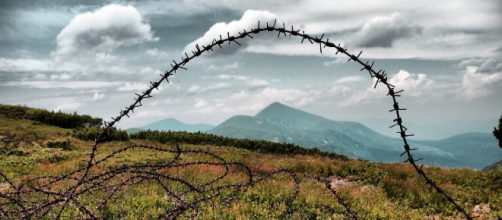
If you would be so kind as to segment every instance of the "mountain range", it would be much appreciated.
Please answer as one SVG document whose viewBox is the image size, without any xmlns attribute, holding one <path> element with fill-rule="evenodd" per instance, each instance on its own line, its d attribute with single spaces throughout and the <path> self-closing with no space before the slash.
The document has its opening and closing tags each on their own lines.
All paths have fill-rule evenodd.
<svg viewBox="0 0 502 220">
<path fill-rule="evenodd" d="M 151 123 L 138 128 L 130 128 L 126 130 L 129 133 L 134 133 L 138 132 L 142 130 L 148 130 L 171 131 L 180 131 L 195 132 L 202 131 L 200 132 L 208 131 L 214 127 L 213 125 L 205 124 L 201 123 L 195 124 L 191 124 L 185 123 L 173 118 L 169 118 Z"/>
<path fill-rule="evenodd" d="M 280 103 L 276 102 L 271 104 L 254 116 L 237 115 L 230 118 L 214 128 L 209 125 L 188 125 L 173 119 L 162 120 L 143 127 L 141 129 L 162 130 L 173 130 L 200 131 L 228 137 L 267 140 L 279 142 L 293 143 L 308 148 L 318 148 L 323 151 L 342 154 L 352 158 L 364 159 L 379 162 L 396 162 L 403 161 L 407 158 L 399 157 L 403 150 L 402 143 L 400 139 L 383 135 L 358 122 L 344 121 L 335 121 L 290 107 Z M 468 167 L 481 169 L 502 159 L 502 152 L 497 145 L 496 139 L 489 133 L 465 133 L 440 140 L 431 140 L 409 141 L 413 148 L 419 148 L 412 153 L 418 158 L 425 158 L 421 162 L 430 165 L 453 167 Z"/>
</svg>

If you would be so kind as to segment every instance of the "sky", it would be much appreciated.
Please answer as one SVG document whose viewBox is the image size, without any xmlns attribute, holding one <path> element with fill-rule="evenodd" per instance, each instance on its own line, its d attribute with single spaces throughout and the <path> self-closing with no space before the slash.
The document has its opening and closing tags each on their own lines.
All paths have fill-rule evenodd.
<svg viewBox="0 0 502 220">
<path fill-rule="evenodd" d="M 284 23 L 316 36 L 323 34 L 333 42 L 339 43 L 353 53 L 363 51 L 361 58 L 375 62 L 375 67 L 387 71 L 391 83 L 404 90 L 401 102 L 408 110 L 404 114 L 404 120 L 417 139 L 438 139 L 464 132 L 491 132 L 502 112 L 502 2 L 498 0 L 447 0 L 443 1 L 361 0 L 356 1 L 286 0 L 269 1 L 219 0 L 128 1 L 0 0 L 0 103 L 43 108 L 50 110 L 88 114 L 106 119 L 117 115 L 123 107 L 131 104 L 135 94 L 143 91 L 169 67 L 173 60 L 180 60 L 184 52 L 194 50 L 195 44 L 204 45 L 220 35 L 233 34 L 255 27 L 258 21 Z M 373 89 L 374 83 L 367 73 L 359 71 L 361 67 L 332 51 L 326 50 L 320 55 L 318 45 L 300 44 L 301 39 L 265 33 L 240 42 L 242 46 L 230 45 L 198 58 L 186 66 L 188 70 L 179 71 L 132 115 L 117 125 L 122 128 L 137 127 L 165 118 L 175 118 L 188 123 L 207 123 L 216 125 L 235 115 L 254 115 L 272 102 L 278 102 L 335 120 L 360 122 L 383 134 L 396 135 L 388 126 L 392 124 L 391 101 L 381 86 Z"/>
</svg>

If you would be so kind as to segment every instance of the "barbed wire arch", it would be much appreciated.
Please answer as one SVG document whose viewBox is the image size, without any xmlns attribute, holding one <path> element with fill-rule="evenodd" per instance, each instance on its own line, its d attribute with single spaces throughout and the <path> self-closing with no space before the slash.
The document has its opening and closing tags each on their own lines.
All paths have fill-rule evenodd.
<svg viewBox="0 0 502 220">
<path fill-rule="evenodd" d="M 169 77 L 175 75 L 178 70 L 187 70 L 186 65 L 196 58 L 217 48 L 222 48 L 233 43 L 240 46 L 239 40 L 247 37 L 253 39 L 253 35 L 265 32 L 276 32 L 278 37 L 286 37 L 291 36 L 301 38 L 301 43 L 307 42 L 313 45 L 319 45 L 319 50 L 321 54 L 327 49 L 333 49 L 336 55 L 340 53 L 348 58 L 347 62 L 353 61 L 363 67 L 359 71 L 365 71 L 375 80 L 374 89 L 379 85 L 387 88 L 387 94 L 392 100 L 392 108 L 388 111 L 396 113 L 390 128 L 397 127 L 399 135 L 403 143 L 403 152 L 400 156 L 406 156 L 405 163 L 411 164 L 416 172 L 431 189 L 442 195 L 454 208 L 468 219 L 473 219 L 450 195 L 427 175 L 423 169 L 423 164 L 419 164 L 420 159 L 416 159 L 411 152 L 417 148 L 411 148 L 407 137 L 414 135 L 408 133 L 408 129 L 404 124 L 401 112 L 407 109 L 400 106 L 397 100 L 404 90 L 396 90 L 394 85 L 389 82 L 387 75 L 384 70 L 375 70 L 373 62 L 363 62 L 360 58 L 362 50 L 357 55 L 350 53 L 347 49 L 324 38 L 324 33 L 320 37 L 310 35 L 301 29 L 287 28 L 285 24 L 278 26 L 276 20 L 271 24 L 267 23 L 263 27 L 258 20 L 257 26 L 248 30 L 244 29 L 236 35 L 226 34 L 226 38 L 221 35 L 210 43 L 206 45 L 196 45 L 191 55 L 185 53 L 178 62 L 173 60 L 170 68 L 160 75 L 160 79 L 150 83 L 150 87 L 142 93 L 137 93 L 133 103 L 121 110 L 119 114 L 103 124 L 92 148 L 85 166 L 59 176 L 51 176 L 32 178 L 16 186 L 6 175 L 0 172 L 0 177 L 8 183 L 14 191 L 0 194 L 0 198 L 9 201 L 2 204 L 14 205 L 18 210 L 4 210 L 0 203 L 0 215 L 9 218 L 29 218 L 47 215 L 56 205 L 60 208 L 56 213 L 56 219 L 60 218 L 65 208 L 72 202 L 87 218 L 96 219 L 95 211 L 108 202 L 112 196 L 124 186 L 137 184 L 148 180 L 157 182 L 179 204 L 174 208 L 166 211 L 160 217 L 170 219 L 174 219 L 190 210 L 196 214 L 200 205 L 220 195 L 222 188 L 236 188 L 235 193 L 264 181 L 274 175 L 285 173 L 291 177 L 296 186 L 295 192 L 297 195 L 299 182 L 294 172 L 284 169 L 275 170 L 260 178 L 253 179 L 254 175 L 244 163 L 228 162 L 213 153 L 197 150 L 183 150 L 177 144 L 175 151 L 162 148 L 142 145 L 130 145 L 114 151 L 100 159 L 96 159 L 100 145 L 108 136 L 111 128 L 125 117 L 129 117 L 137 107 L 141 107 L 144 100 L 152 97 L 152 92 L 165 82 L 169 82 Z M 172 153 L 174 158 L 162 164 L 131 165 L 125 164 L 97 174 L 91 174 L 91 169 L 105 162 L 109 159 L 123 152 L 140 148 L 146 150 Z M 202 164 L 220 166 L 224 167 L 225 173 L 201 185 L 195 185 L 185 180 L 159 174 L 158 170 L 184 166 L 193 166 Z M 120 176 L 125 173 L 133 174 L 114 185 L 105 198 L 94 209 L 90 209 L 79 201 L 77 197 L 82 194 L 98 190 L 103 187 L 105 182 Z M 248 180 L 244 183 L 223 185 L 215 188 L 211 185 L 227 176 L 230 165 L 240 167 L 247 172 Z M 347 216 L 353 219 L 358 219 L 357 212 L 332 189 L 329 180 L 318 180 L 325 183 L 326 188 L 330 191 L 344 208 Z M 179 162 L 182 154 L 205 154 L 217 161 Z M 22 195 L 37 193 L 44 194 L 51 198 L 29 206 L 33 201 L 23 200 Z M 51 190 L 50 185 L 59 182 L 72 180 L 74 183 L 62 192 Z M 162 181 L 171 181 L 186 186 L 187 190 L 180 192 L 172 192 Z M 201 197 L 191 202 L 181 197 L 189 193 L 195 193 Z M 236 197 L 229 196 L 228 203 Z M 34 182 L 45 182 L 37 186 Z"/>
</svg>

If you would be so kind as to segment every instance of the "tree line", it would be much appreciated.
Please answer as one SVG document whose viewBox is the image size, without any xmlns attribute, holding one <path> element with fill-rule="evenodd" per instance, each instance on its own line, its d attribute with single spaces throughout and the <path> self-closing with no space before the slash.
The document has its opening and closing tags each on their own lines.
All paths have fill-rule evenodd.
<svg viewBox="0 0 502 220">
<path fill-rule="evenodd" d="M 73 113 L 66 113 L 59 111 L 50 111 L 42 109 L 38 109 L 30 108 L 23 106 L 0 105 L 0 114 L 8 118 L 19 119 L 23 119 L 30 120 L 38 122 L 63 128 L 68 128 L 72 129 L 79 128 L 95 128 L 100 127 L 103 122 L 101 118 L 95 118 L 89 115 L 80 115 L 75 112 Z"/>
<path fill-rule="evenodd" d="M 130 135 L 130 139 L 140 139 L 156 141 L 163 143 L 172 144 L 183 143 L 197 145 L 207 145 L 226 146 L 246 149 L 265 153 L 280 154 L 292 154 L 315 155 L 319 155 L 329 157 L 335 159 L 347 159 L 347 157 L 333 153 L 322 152 L 317 148 L 305 148 L 289 143 L 280 143 L 262 140 L 239 139 L 235 138 L 230 138 L 207 133 L 197 132 L 193 133 L 184 131 L 158 131 L 146 130 Z"/>
</svg>

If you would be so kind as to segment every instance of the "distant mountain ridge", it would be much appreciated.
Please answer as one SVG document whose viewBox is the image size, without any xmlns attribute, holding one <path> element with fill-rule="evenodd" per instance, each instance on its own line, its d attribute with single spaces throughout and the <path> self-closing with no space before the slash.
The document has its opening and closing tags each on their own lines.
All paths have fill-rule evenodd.
<svg viewBox="0 0 502 220">
<path fill-rule="evenodd" d="M 329 119 L 275 102 L 265 108 L 254 116 L 237 115 L 228 119 L 216 127 L 206 124 L 187 124 L 173 118 L 164 119 L 138 128 L 127 129 L 128 133 L 136 133 L 142 130 L 179 131 L 195 132 L 200 131 L 228 137 L 249 139 L 266 140 L 277 142 L 291 143 L 308 148 L 318 148 L 323 151 L 341 154 L 353 158 L 357 158 L 380 162 L 398 162 L 407 159 L 399 156 L 403 150 L 402 143 L 400 139 L 383 135 L 358 122 L 346 121 L 336 121 Z M 410 140 L 411 145 L 419 149 L 413 152 L 416 158 L 425 158 L 422 162 L 426 164 L 453 167 L 468 167 L 481 169 L 502 159 L 502 153 L 497 146 L 497 140 L 489 133 L 465 133 L 440 140 Z"/>
<path fill-rule="evenodd" d="M 395 162 L 404 160 L 400 155 L 403 151 L 401 139 L 388 137 L 372 130 L 360 123 L 347 121 L 335 121 L 290 107 L 280 103 L 276 102 L 271 104 L 254 116 L 234 116 L 207 132 L 219 135 L 237 138 L 247 138 L 292 143 L 309 148 L 316 147 L 324 151 L 342 154 L 354 158 L 358 158 L 381 162 Z M 470 133 L 454 136 L 446 139 L 435 141 L 411 141 L 412 145 L 418 149 L 414 154 L 418 158 L 423 156 L 425 164 L 458 167 L 467 167 L 482 168 L 501 159 L 502 153 L 496 145 L 496 140 L 487 133 Z"/>
<path fill-rule="evenodd" d="M 126 130 L 129 133 L 136 133 L 142 130 L 148 130 L 171 131 L 185 131 L 190 132 L 207 131 L 213 128 L 214 126 L 212 125 L 200 123 L 196 124 L 191 124 L 185 123 L 173 118 L 168 118 L 158 121 L 154 122 L 138 128 L 130 128 Z"/>
</svg>

